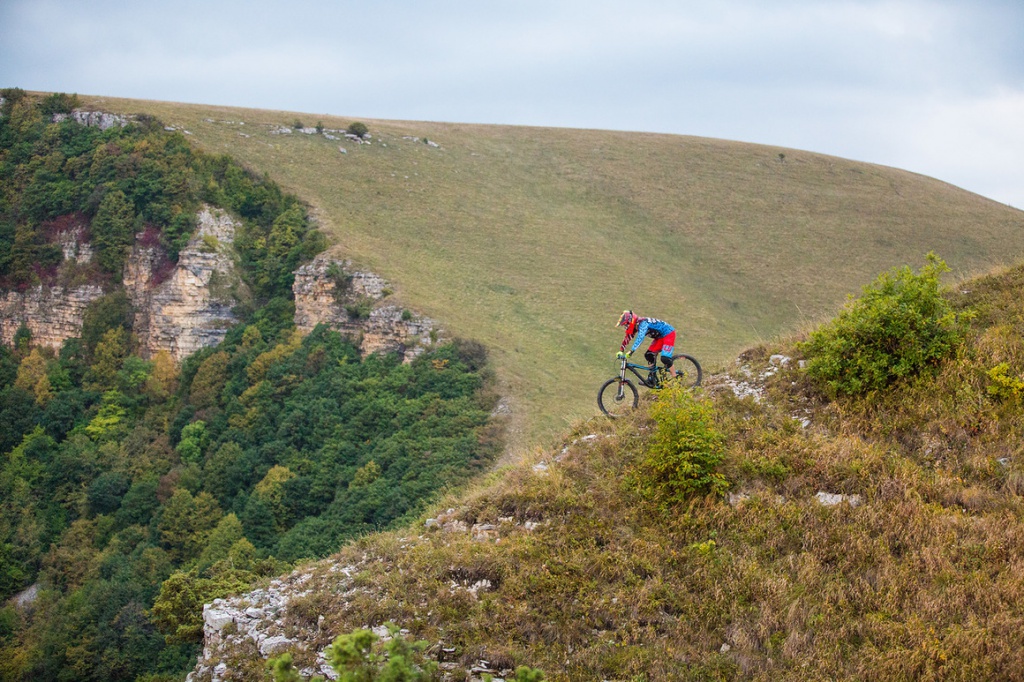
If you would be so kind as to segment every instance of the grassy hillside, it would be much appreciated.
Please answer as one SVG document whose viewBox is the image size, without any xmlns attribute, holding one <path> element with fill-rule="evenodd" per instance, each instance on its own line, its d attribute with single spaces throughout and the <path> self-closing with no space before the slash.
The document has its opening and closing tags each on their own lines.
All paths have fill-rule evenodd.
<svg viewBox="0 0 1024 682">
<path fill-rule="evenodd" d="M 275 588 L 291 596 L 280 625 L 301 668 L 337 634 L 392 621 L 447 655 L 450 680 L 467 679 L 465 671 L 485 660 L 494 671 L 524 665 L 542 668 L 550 681 L 587 680 L 825 679 L 946 680 L 1020 679 L 1024 665 L 1024 452 L 1020 449 L 1024 417 L 1024 265 L 971 283 L 953 301 L 955 309 L 975 311 L 962 347 L 933 370 L 862 397 L 825 400 L 799 368 L 800 352 L 791 340 L 749 350 L 732 376 L 718 375 L 703 394 L 725 446 L 721 467 L 730 495 L 693 496 L 679 504 L 663 504 L 638 486 L 664 416 L 654 419 L 647 402 L 632 420 L 597 419 L 582 424 L 559 445 L 496 473 L 464 495 L 443 501 L 435 519 L 403 531 L 364 537 L 328 562 L 304 568 Z M 241 650 L 213 652 L 207 665 L 223 660 L 254 675 L 264 665 L 240 629 Z M 686 428 L 690 441 L 709 426 L 693 419 Z M 693 417 L 692 404 L 677 398 L 667 404 Z"/>
<path fill-rule="evenodd" d="M 626 307 L 678 323 L 680 347 L 714 367 L 750 344 L 831 313 L 847 295 L 893 264 L 920 263 L 925 252 L 936 250 L 958 273 L 973 272 L 1024 254 L 1024 213 L 932 179 L 894 169 L 792 150 L 691 137 L 597 131 L 364 120 L 374 140 L 369 146 L 298 133 L 271 134 L 271 127 L 322 124 L 328 128 L 345 128 L 353 118 L 104 98 L 82 98 L 89 104 L 124 113 L 145 112 L 187 132 L 205 150 L 228 153 L 309 201 L 343 253 L 392 279 L 403 302 L 443 321 L 451 332 L 486 343 L 513 400 L 519 446 L 562 432 L 568 423 L 595 413 L 595 388 L 613 369 L 610 359 L 621 337 L 612 328 L 619 311 Z"/>
</svg>

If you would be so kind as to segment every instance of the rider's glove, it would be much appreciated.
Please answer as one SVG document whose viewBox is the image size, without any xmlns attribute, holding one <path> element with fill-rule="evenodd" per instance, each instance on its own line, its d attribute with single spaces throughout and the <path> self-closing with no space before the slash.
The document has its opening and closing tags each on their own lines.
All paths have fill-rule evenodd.
<svg viewBox="0 0 1024 682">
<path fill-rule="evenodd" d="M 630 354 L 626 352 L 622 351 L 621 351 L 617 353 L 617 359 L 624 359 L 628 358 Z"/>
</svg>

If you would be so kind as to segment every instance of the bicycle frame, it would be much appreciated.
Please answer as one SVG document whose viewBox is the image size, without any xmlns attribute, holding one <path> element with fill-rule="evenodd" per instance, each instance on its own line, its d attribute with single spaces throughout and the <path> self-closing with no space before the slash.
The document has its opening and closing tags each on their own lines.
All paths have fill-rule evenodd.
<svg viewBox="0 0 1024 682">
<path fill-rule="evenodd" d="M 639 369 L 649 374 L 656 369 L 656 363 L 652 366 L 636 364 L 631 362 L 626 358 L 621 358 L 620 379 L 625 380 L 627 370 L 637 377 L 640 384 L 648 388 L 654 388 L 654 385 L 648 381 L 647 376 L 641 374 Z"/>
</svg>

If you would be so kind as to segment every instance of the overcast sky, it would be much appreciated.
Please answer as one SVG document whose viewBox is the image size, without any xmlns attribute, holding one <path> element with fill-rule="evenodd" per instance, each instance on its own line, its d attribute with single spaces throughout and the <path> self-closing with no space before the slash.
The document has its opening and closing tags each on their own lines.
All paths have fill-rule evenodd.
<svg viewBox="0 0 1024 682">
<path fill-rule="evenodd" d="M 320 1 L 218 0 L 0 0 L 0 87 L 264 108 L 354 117 L 614 129 L 687 134 L 784 146 L 899 167 L 938 178 L 1024 209 L 1024 0 L 635 0 L 631 3 L 563 0 L 326 0 Z"/>
</svg>

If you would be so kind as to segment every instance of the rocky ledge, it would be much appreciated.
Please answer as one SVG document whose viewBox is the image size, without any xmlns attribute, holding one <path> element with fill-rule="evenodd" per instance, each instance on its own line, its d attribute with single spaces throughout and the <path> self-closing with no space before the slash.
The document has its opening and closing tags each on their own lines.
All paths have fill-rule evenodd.
<svg viewBox="0 0 1024 682">
<path fill-rule="evenodd" d="M 384 302 L 390 294 L 389 284 L 375 273 L 353 269 L 350 261 L 322 254 L 296 271 L 293 292 L 295 300 L 295 324 L 300 331 L 307 333 L 321 323 L 348 336 L 358 343 L 363 354 L 396 352 L 408 361 L 436 342 L 439 334 L 432 320 L 396 305 Z"/>
<path fill-rule="evenodd" d="M 221 343 L 230 327 L 239 321 L 233 309 L 248 293 L 236 265 L 237 255 L 232 245 L 240 223 L 224 210 L 206 206 L 197 215 L 198 230 L 171 268 L 160 246 L 140 234 L 125 264 L 123 284 L 135 310 L 133 330 L 139 340 L 141 353 L 145 358 L 166 350 L 178 363 L 200 349 Z M 353 339 L 364 354 L 397 352 L 407 362 L 437 342 L 439 333 L 432 320 L 389 302 L 390 290 L 387 281 L 372 272 L 354 269 L 350 261 L 322 255 L 296 270 L 293 289 L 296 303 L 295 324 L 305 334 L 321 322 Z M 10 346 L 18 329 L 24 324 L 32 334 L 32 344 L 58 349 L 66 339 L 80 335 L 86 308 L 106 293 L 99 284 L 72 285 L 39 285 L 24 291 L 0 291 L 0 341 Z M 76 226 L 57 236 L 67 264 L 87 265 L 94 252 L 84 237 L 85 226 Z"/>
</svg>

